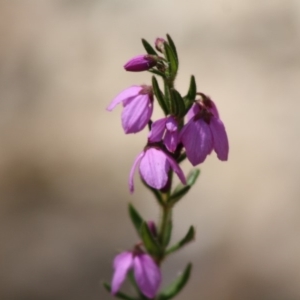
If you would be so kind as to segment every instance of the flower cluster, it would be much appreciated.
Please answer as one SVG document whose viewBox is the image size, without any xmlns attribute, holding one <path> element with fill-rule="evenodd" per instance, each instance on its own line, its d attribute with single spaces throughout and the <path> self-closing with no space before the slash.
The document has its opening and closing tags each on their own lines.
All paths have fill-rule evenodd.
<svg viewBox="0 0 300 300">
<path fill-rule="evenodd" d="M 209 97 L 202 93 L 195 93 L 194 98 L 189 99 L 189 94 L 182 98 L 178 92 L 171 86 L 169 91 L 170 95 L 168 101 L 171 102 L 169 109 L 167 108 L 166 98 L 154 83 L 153 86 L 143 85 L 140 86 L 136 85 L 130 87 L 121 92 L 110 104 L 107 108 L 110 112 L 117 104 L 122 103 L 124 107 L 122 114 L 122 125 L 126 134 L 131 133 L 136 133 L 144 129 L 148 124 L 151 128 L 148 137 L 148 141 L 142 153 L 137 156 L 130 173 L 129 184 L 131 193 L 134 189 L 133 182 L 133 174 L 136 167 L 140 162 L 140 173 L 144 181 L 153 188 L 158 189 L 162 189 L 166 184 L 170 168 L 176 173 L 183 184 L 187 182 L 175 158 L 185 150 L 185 154 L 193 166 L 203 163 L 207 156 L 214 150 L 220 160 L 226 161 L 228 157 L 229 146 L 226 131 L 215 104 Z M 128 71 L 150 71 L 155 72 L 154 66 L 157 66 L 157 72 L 161 72 L 166 69 L 166 64 L 162 57 L 151 55 L 138 55 L 127 62 L 124 67 Z M 156 87 L 155 94 L 165 99 L 158 99 L 167 116 L 154 122 L 151 121 L 154 100 L 153 91 Z M 166 42 L 162 38 L 158 38 L 156 44 L 158 49 L 162 49 Z M 182 108 L 176 112 L 172 106 L 173 102 L 181 102 L 176 104 Z M 184 117 L 186 114 L 188 122 L 184 124 Z M 163 79 L 167 76 L 162 72 Z M 194 83 L 192 79 L 191 86 Z"/>
<path fill-rule="evenodd" d="M 130 270 L 134 272 L 135 283 L 142 294 L 149 298 L 154 298 L 157 293 L 161 279 L 159 264 L 168 253 L 177 250 L 194 237 L 194 232 L 192 226 L 182 243 L 171 251 L 166 249 L 169 241 L 170 229 L 168 229 L 170 209 L 187 192 L 198 176 L 199 171 L 194 171 L 186 177 L 180 166 L 180 162 L 187 158 L 193 166 L 203 163 L 208 155 L 214 150 L 219 160 L 224 161 L 228 160 L 229 145 L 225 127 L 221 119 L 215 103 L 206 94 L 197 91 L 195 77 L 191 76 L 190 84 L 186 95 L 181 95 L 174 87 L 179 64 L 177 50 L 171 37 L 167 34 L 167 40 L 158 37 L 155 42 L 156 51 L 147 41 L 142 40 L 146 53 L 130 59 L 124 66 L 125 70 L 133 72 L 148 71 L 153 74 L 151 85 L 134 85 L 124 90 L 112 100 L 106 110 L 112 111 L 118 104 L 123 104 L 122 119 L 122 124 L 125 134 L 138 133 L 148 125 L 149 131 L 148 138 L 143 150 L 135 159 L 129 175 L 129 191 L 134 192 L 134 172 L 138 167 L 141 178 L 148 188 L 153 191 L 164 213 L 160 231 L 156 232 L 155 223 L 145 223 L 132 206 L 130 210 L 130 216 L 142 240 L 142 244 L 134 247 L 133 251 L 127 251 L 117 255 L 114 261 L 114 272 L 111 289 L 112 294 L 116 295 Z M 165 116 L 157 120 L 152 120 L 153 106 L 159 104 Z M 172 193 L 172 173 L 177 175 L 181 183 Z M 155 76 L 161 77 L 164 87 L 162 91 Z M 151 239 L 152 245 L 148 246 Z"/>
</svg>

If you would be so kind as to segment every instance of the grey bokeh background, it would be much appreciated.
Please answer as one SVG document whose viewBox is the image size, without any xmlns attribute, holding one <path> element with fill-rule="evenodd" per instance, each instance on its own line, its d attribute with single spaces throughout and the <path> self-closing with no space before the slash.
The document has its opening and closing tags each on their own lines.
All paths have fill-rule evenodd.
<svg viewBox="0 0 300 300">
<path fill-rule="evenodd" d="M 117 251 L 131 247 L 136 237 L 127 217 L 126 205 L 130 200 L 151 220 L 159 215 L 151 195 L 142 187 L 136 175 L 136 193 L 129 196 L 127 180 L 131 164 L 144 145 L 147 132 L 125 137 L 120 124 L 120 107 L 110 114 L 104 110 L 114 96 L 129 85 L 149 82 L 150 75 L 126 73 L 122 67 L 129 58 L 143 51 L 139 39 L 143 37 L 152 42 L 158 36 L 170 33 L 177 45 L 181 60 L 177 88 L 184 93 L 187 89 L 190 73 L 196 76 L 199 90 L 208 94 L 216 101 L 229 135 L 231 149 L 229 163 L 220 163 L 213 154 L 201 167 L 201 179 L 175 211 L 174 240 L 180 238 L 192 223 L 197 227 L 197 239 L 194 243 L 168 260 L 164 267 L 164 285 L 168 284 L 189 261 L 195 262 L 192 280 L 177 299 L 242 300 L 291 300 L 300 299 L 300 170 L 300 117 L 300 5 L 298 0 L 253 1 L 249 0 L 179 1 L 139 0 L 40 1 L 2 0 L 0 4 L 0 214 L 0 300 L 111 299 L 99 283 L 112 277 L 111 262 Z M 183 167 L 187 172 L 190 167 L 186 162 Z M 161 116 L 157 109 L 155 117 Z"/>
</svg>

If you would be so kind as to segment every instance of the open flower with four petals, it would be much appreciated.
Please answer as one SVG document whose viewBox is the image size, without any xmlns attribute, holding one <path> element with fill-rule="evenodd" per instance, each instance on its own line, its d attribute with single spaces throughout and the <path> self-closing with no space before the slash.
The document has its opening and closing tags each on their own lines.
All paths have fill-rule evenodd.
<svg viewBox="0 0 300 300">
<path fill-rule="evenodd" d="M 143 85 L 141 86 L 136 86 L 136 85 L 128 88 L 121 92 L 110 104 L 107 108 L 108 112 L 109 111 L 113 110 L 118 103 L 123 103 L 124 108 L 122 114 L 122 125 L 124 130 L 126 134 L 131 133 L 136 133 L 142 130 L 146 126 L 150 119 L 153 111 L 153 100 L 152 87 Z"/>
<path fill-rule="evenodd" d="M 129 251 L 123 252 L 117 255 L 114 260 L 113 264 L 114 272 L 112 280 L 111 289 L 112 294 L 114 295 L 120 290 L 121 286 L 126 278 L 128 272 L 133 269 L 135 280 L 140 290 L 146 297 L 150 298 L 154 298 L 159 288 L 161 281 L 161 273 L 159 268 L 152 258 L 147 254 L 138 249 L 138 251 Z"/>
<path fill-rule="evenodd" d="M 186 184 L 186 179 L 184 174 L 178 164 L 174 159 L 159 148 L 149 146 L 142 152 L 137 156 L 131 169 L 129 177 L 129 188 L 132 193 L 134 190 L 134 184 L 133 179 L 135 170 L 139 164 L 139 169 L 141 177 L 147 184 L 153 188 L 158 189 L 164 188 L 167 183 L 168 179 L 168 173 L 171 168 L 176 173 L 183 184 Z"/>
<path fill-rule="evenodd" d="M 185 148 L 187 157 L 194 166 L 203 162 L 210 153 L 214 150 L 220 160 L 225 161 L 228 159 L 229 146 L 227 134 L 224 125 L 220 119 L 217 109 L 213 101 L 207 98 L 206 101 L 210 100 L 209 104 L 203 105 L 203 103 L 194 103 L 187 115 L 189 121 L 183 128 L 180 133 L 180 140 Z"/>
</svg>

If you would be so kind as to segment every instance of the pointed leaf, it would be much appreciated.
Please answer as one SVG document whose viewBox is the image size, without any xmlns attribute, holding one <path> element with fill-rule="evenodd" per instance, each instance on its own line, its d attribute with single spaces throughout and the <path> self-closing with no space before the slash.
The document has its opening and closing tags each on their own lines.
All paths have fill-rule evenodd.
<svg viewBox="0 0 300 300">
<path fill-rule="evenodd" d="M 164 81 L 164 92 L 165 100 L 168 110 L 172 115 L 173 113 L 174 107 L 172 106 L 173 104 L 171 100 L 170 89 L 168 85 L 168 83 L 166 79 Z"/>
<path fill-rule="evenodd" d="M 159 87 L 158 83 L 154 75 L 152 78 L 152 85 L 154 94 L 158 101 L 165 115 L 168 115 L 168 111 L 164 96 L 162 92 Z"/>
<path fill-rule="evenodd" d="M 177 60 L 177 66 L 178 64 L 178 55 L 177 50 L 173 41 L 170 35 L 169 34 L 165 35 L 167 36 L 167 39 L 170 46 L 174 53 Z"/>
<path fill-rule="evenodd" d="M 172 99 L 173 102 L 174 100 L 174 113 L 176 116 L 183 117 L 185 114 L 185 110 L 186 112 L 184 101 L 183 99 L 177 90 L 173 89 L 171 89 Z"/>
<path fill-rule="evenodd" d="M 143 222 L 141 226 L 140 235 L 143 241 L 143 243 L 145 247 L 149 253 L 150 254 L 156 257 L 160 256 L 161 254 L 161 249 L 158 243 L 158 242 L 153 236 L 146 222 Z"/>
<path fill-rule="evenodd" d="M 138 299 L 129 296 L 121 292 L 118 292 L 118 294 L 117 292 L 115 296 L 114 294 L 114 297 L 125 300 L 136 300 Z M 106 290 L 110 293 L 111 293 L 111 288 L 110 284 L 109 284 L 105 282 L 103 282 L 103 285 Z"/>
<path fill-rule="evenodd" d="M 132 222 L 138 234 L 140 235 L 140 230 L 141 226 L 144 221 L 143 219 L 138 212 L 131 203 L 130 205 L 129 203 L 128 208 L 129 214 Z"/>
<path fill-rule="evenodd" d="M 184 238 L 178 242 L 178 243 L 173 246 L 166 251 L 166 255 L 168 255 L 180 249 L 190 242 L 194 240 L 195 238 L 195 230 L 193 226 L 191 226 L 188 231 Z"/>
<path fill-rule="evenodd" d="M 160 191 L 155 189 L 151 187 L 142 179 L 141 180 L 145 187 L 147 187 L 153 194 L 160 205 L 164 205 L 164 202 L 161 195 Z"/>
<path fill-rule="evenodd" d="M 149 69 L 148 71 L 152 73 L 162 77 L 163 78 L 165 78 L 165 74 L 162 72 L 158 70 L 154 69 Z"/>
<path fill-rule="evenodd" d="M 167 247 L 170 241 L 172 232 L 173 225 L 172 224 L 172 220 L 169 220 L 167 223 L 166 229 L 163 236 L 162 237 L 162 245 L 165 247 Z"/>
<path fill-rule="evenodd" d="M 142 43 L 146 51 L 149 55 L 154 55 L 158 56 L 157 52 L 154 49 L 145 39 L 142 39 Z"/>
<path fill-rule="evenodd" d="M 181 154 L 177 160 L 177 162 L 178 164 L 185 160 L 186 158 L 187 157 L 185 152 Z"/>
<path fill-rule="evenodd" d="M 190 100 L 190 101 L 194 101 L 196 96 L 197 90 L 197 88 L 195 78 L 193 74 L 191 77 L 189 89 L 187 96 Z"/>
<path fill-rule="evenodd" d="M 170 78 L 174 79 L 176 76 L 178 68 L 178 64 L 176 56 L 173 51 L 171 47 L 166 43 L 164 43 L 165 52 L 166 58 L 169 64 L 169 74 Z"/>
<path fill-rule="evenodd" d="M 184 271 L 172 284 L 159 294 L 158 299 L 159 300 L 166 300 L 171 299 L 177 295 L 183 288 L 185 286 L 189 279 L 192 267 L 192 265 L 193 264 L 189 263 Z"/>
<path fill-rule="evenodd" d="M 191 170 L 187 177 L 187 183 L 188 184 L 184 185 L 181 183 L 178 184 L 171 196 L 169 201 L 172 205 L 179 201 L 189 190 L 191 187 L 196 181 L 200 173 L 200 170 L 198 169 L 195 169 Z"/>
</svg>

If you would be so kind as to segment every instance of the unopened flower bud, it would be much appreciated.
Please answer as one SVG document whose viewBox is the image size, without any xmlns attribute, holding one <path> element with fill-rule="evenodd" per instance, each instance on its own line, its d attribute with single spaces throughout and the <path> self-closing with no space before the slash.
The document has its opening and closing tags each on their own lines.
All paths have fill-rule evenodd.
<svg viewBox="0 0 300 300">
<path fill-rule="evenodd" d="M 144 71 L 148 70 L 153 67 L 157 64 L 157 60 L 155 56 L 147 55 L 139 55 L 129 60 L 124 66 L 125 70 L 133 72 L 137 72 Z"/>
<path fill-rule="evenodd" d="M 155 41 L 155 47 L 158 51 L 162 53 L 164 50 L 164 44 L 166 41 L 162 38 L 157 38 Z"/>
<path fill-rule="evenodd" d="M 156 223 L 155 225 L 154 221 L 149 221 L 147 222 L 148 228 L 149 228 L 151 232 L 154 237 L 157 237 L 157 232 Z"/>
</svg>

